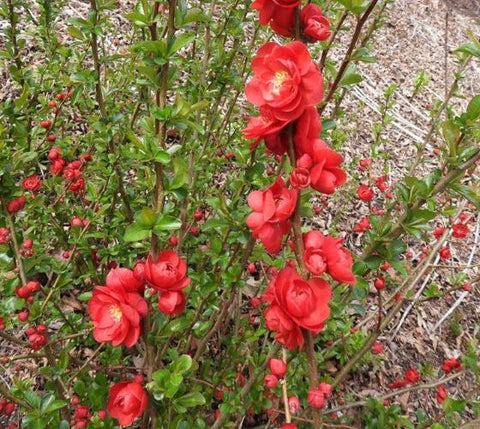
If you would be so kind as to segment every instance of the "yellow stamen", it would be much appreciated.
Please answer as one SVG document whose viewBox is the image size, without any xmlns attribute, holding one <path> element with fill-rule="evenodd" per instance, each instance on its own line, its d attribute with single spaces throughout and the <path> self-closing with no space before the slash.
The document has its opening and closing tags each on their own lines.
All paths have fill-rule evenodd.
<svg viewBox="0 0 480 429">
<path fill-rule="evenodd" d="M 289 76 L 287 72 L 285 71 L 279 71 L 275 73 L 275 78 L 274 76 L 273 84 L 274 92 L 278 94 L 280 89 L 284 82 L 288 77 Z"/>
<path fill-rule="evenodd" d="M 123 314 L 121 309 L 119 306 L 113 305 L 109 307 L 109 309 L 111 317 L 117 322 L 119 322 L 121 319 Z"/>
</svg>

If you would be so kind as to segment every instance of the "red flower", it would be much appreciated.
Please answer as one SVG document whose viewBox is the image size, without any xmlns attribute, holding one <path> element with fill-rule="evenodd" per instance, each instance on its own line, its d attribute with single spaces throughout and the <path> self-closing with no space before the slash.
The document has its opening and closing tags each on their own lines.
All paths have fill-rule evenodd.
<svg viewBox="0 0 480 429">
<path fill-rule="evenodd" d="M 363 233 L 366 230 L 371 228 L 371 225 L 369 220 L 368 217 L 364 216 L 354 227 L 354 231 L 359 233 Z"/>
<path fill-rule="evenodd" d="M 308 169 L 296 167 L 292 172 L 290 176 L 290 182 L 294 188 L 302 189 L 308 187 L 310 184 L 310 174 Z"/>
<path fill-rule="evenodd" d="M 259 238 L 269 253 L 277 253 L 281 247 L 283 237 L 290 229 L 290 225 L 288 221 L 296 206 L 297 202 L 298 190 L 294 189 L 290 190 L 286 187 L 281 177 L 278 177 L 276 181 L 264 191 L 254 191 L 250 193 L 247 200 L 250 207 L 253 211 L 247 218 L 246 222 L 248 227 L 252 230 L 253 238 Z"/>
<path fill-rule="evenodd" d="M 136 292 L 140 290 L 143 285 L 143 281 L 139 280 L 135 277 L 134 272 L 126 268 L 116 268 L 109 271 L 106 280 L 106 285 L 110 287 L 120 287 L 124 289 L 129 292 Z"/>
<path fill-rule="evenodd" d="M 32 175 L 22 181 L 22 186 L 25 191 L 30 191 L 34 192 L 38 191 L 41 187 L 41 182 L 38 176 L 36 175 Z"/>
<path fill-rule="evenodd" d="M 320 140 L 316 140 L 313 146 L 313 156 L 314 166 L 311 171 L 311 186 L 318 191 L 327 194 L 333 194 L 336 187 L 343 185 L 346 181 L 347 177 L 344 171 L 339 166 L 343 161 L 343 157 L 332 149 L 328 148 L 324 142 Z"/>
<path fill-rule="evenodd" d="M 178 314 L 182 313 L 185 308 L 186 304 L 186 297 L 182 291 L 168 291 L 159 293 L 158 310 L 165 314 L 171 315 Z"/>
<path fill-rule="evenodd" d="M 176 291 L 180 291 L 189 285 L 190 281 L 190 278 L 186 277 L 187 269 L 186 262 L 178 256 L 176 252 L 172 250 L 163 250 L 158 256 L 155 263 L 150 255 L 145 264 L 145 272 L 144 270 L 145 279 L 149 285 L 159 292 Z"/>
<path fill-rule="evenodd" d="M 110 415 L 118 420 L 121 426 L 129 426 L 136 418 L 141 416 L 147 407 L 148 397 L 146 390 L 138 382 L 128 382 L 124 381 L 116 384 L 111 387 L 109 391 L 109 396 L 107 404 L 107 410 Z"/>
<path fill-rule="evenodd" d="M 445 230 L 445 227 L 438 227 L 434 229 L 433 234 L 435 237 L 437 239 L 442 236 Z"/>
<path fill-rule="evenodd" d="M 357 195 L 360 200 L 367 202 L 371 201 L 373 199 L 374 195 L 373 189 L 372 189 L 366 185 L 360 185 L 357 190 Z"/>
<path fill-rule="evenodd" d="M 337 281 L 351 284 L 355 284 L 356 280 L 351 270 L 353 261 L 348 251 L 342 247 L 342 238 L 333 238 L 329 236 L 323 236 L 319 231 L 310 231 L 303 236 L 305 250 L 304 257 L 307 269 L 314 275 L 320 275 L 327 271 Z"/>
<path fill-rule="evenodd" d="M 61 174 L 63 170 L 65 164 L 65 160 L 63 158 L 54 159 L 51 165 L 50 170 L 50 171 L 53 176 L 57 176 Z"/>
<path fill-rule="evenodd" d="M 405 380 L 406 384 L 413 384 L 418 383 L 418 382 L 420 379 L 420 375 L 416 369 L 414 368 L 410 368 L 405 371 Z"/>
<path fill-rule="evenodd" d="M 96 286 L 93 291 L 93 295 L 88 304 L 88 310 L 94 325 L 94 329 L 93 334 L 96 341 L 101 342 L 110 342 L 114 347 L 122 344 L 128 347 L 133 346 L 137 342 L 141 329 L 141 317 L 145 316 L 148 312 L 147 301 L 136 292 L 131 292 L 116 284 L 115 286 Z"/>
<path fill-rule="evenodd" d="M 280 428 L 281 429 L 298 429 L 297 425 L 292 423 L 287 423 L 283 424 Z"/>
<path fill-rule="evenodd" d="M 323 41 L 327 40 L 330 36 L 329 25 L 330 27 L 329 20 L 324 16 L 323 16 L 321 8 L 318 5 L 310 3 L 304 7 L 301 11 L 301 20 L 304 26 L 304 31 L 305 35 L 316 41 Z"/>
<path fill-rule="evenodd" d="M 308 154 L 312 159 L 314 155 L 314 150 L 313 146 L 316 141 L 320 141 L 319 136 L 321 131 L 322 125 L 317 109 L 312 106 L 305 108 L 303 113 L 297 121 L 295 127 L 294 140 L 295 148 L 299 158 L 304 154 Z"/>
<path fill-rule="evenodd" d="M 437 387 L 436 399 L 437 403 L 442 404 L 447 397 L 448 397 L 448 393 L 443 384 Z"/>
<path fill-rule="evenodd" d="M 447 260 L 451 258 L 451 252 L 449 248 L 448 247 L 444 247 L 440 250 L 439 254 L 441 259 L 443 260 Z"/>
<path fill-rule="evenodd" d="M 408 383 L 404 380 L 395 380 L 386 386 L 389 388 L 392 389 L 397 389 L 405 386 Z"/>
<path fill-rule="evenodd" d="M 321 278 L 313 278 L 306 281 L 301 279 L 295 269 L 288 267 L 281 270 L 278 275 L 271 280 L 267 293 L 267 298 L 271 303 L 265 314 L 267 328 L 278 332 L 275 338 L 290 349 L 303 346 L 304 339 L 300 327 L 310 330 L 314 333 L 318 333 L 323 327 L 325 321 L 328 317 L 330 312 L 328 305 L 331 295 L 330 285 Z"/>
<path fill-rule="evenodd" d="M 68 187 L 68 189 L 72 192 L 76 192 L 83 191 L 85 188 L 85 180 L 81 177 L 80 177 L 73 180 Z"/>
<path fill-rule="evenodd" d="M 7 211 L 12 214 L 16 213 L 24 208 L 24 207 L 26 203 L 26 197 L 22 195 L 22 196 L 19 197 L 11 201 L 7 204 Z"/>
<path fill-rule="evenodd" d="M 312 408 L 319 409 L 323 408 L 325 404 L 325 396 L 323 392 L 318 388 L 311 388 L 308 392 L 308 394 L 307 399 L 309 404 Z"/>
<path fill-rule="evenodd" d="M 254 75 L 253 79 L 247 84 L 245 93 L 250 102 L 259 107 L 268 106 L 273 117 L 278 121 L 291 122 L 301 116 L 306 107 L 313 106 L 319 103 L 323 97 L 323 81 L 321 73 L 311 58 L 307 48 L 303 43 L 295 41 L 282 46 L 272 42 L 268 42 L 261 47 L 252 62 L 252 67 Z"/>
<path fill-rule="evenodd" d="M 342 247 L 343 242 L 343 238 L 335 238 L 328 236 L 326 237 L 323 249 L 327 259 L 328 271 L 331 277 L 339 282 L 350 284 L 355 284 L 356 280 L 352 270 L 353 261 L 351 255 L 346 249 Z"/>
<path fill-rule="evenodd" d="M 242 132 L 246 139 L 257 139 L 253 144 L 253 146 L 257 145 L 259 141 L 281 130 L 287 123 L 284 121 L 280 121 L 273 116 L 272 109 L 267 106 L 263 106 L 259 108 L 260 116 L 250 118 L 247 127 Z M 278 152 L 281 156 L 286 150 L 285 146 L 285 150 Z"/>
<path fill-rule="evenodd" d="M 294 22 L 294 8 L 298 6 L 301 2 L 301 0 L 255 0 L 250 7 L 259 11 L 259 20 L 261 25 L 265 25 L 270 23 L 271 26 L 274 31 L 279 34 L 287 37 L 292 35 L 292 29 Z"/>
<path fill-rule="evenodd" d="M 466 225 L 462 223 L 458 223 L 453 225 L 452 230 L 453 230 L 452 235 L 453 237 L 462 239 L 466 237 L 470 231 L 467 225 Z"/>
<path fill-rule="evenodd" d="M 461 369 L 461 361 L 453 358 L 452 359 L 448 359 L 443 361 L 442 367 L 445 373 L 448 374 L 452 371 L 455 370 Z"/>
</svg>

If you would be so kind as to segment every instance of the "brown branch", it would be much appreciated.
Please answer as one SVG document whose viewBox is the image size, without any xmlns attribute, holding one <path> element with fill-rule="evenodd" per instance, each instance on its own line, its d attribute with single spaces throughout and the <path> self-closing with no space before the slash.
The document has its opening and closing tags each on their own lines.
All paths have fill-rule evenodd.
<svg viewBox="0 0 480 429">
<path fill-rule="evenodd" d="M 417 391 L 434 388 L 446 383 L 463 375 L 468 371 L 462 370 L 449 376 L 436 381 L 431 383 L 427 383 L 419 385 L 415 385 L 411 386 L 401 389 L 399 389 L 375 399 L 380 401 L 401 395 L 405 393 Z M 333 412 L 341 411 L 352 408 L 364 406 L 368 402 L 365 400 L 349 403 L 335 408 L 324 411 L 324 414 L 329 414 Z"/>
<path fill-rule="evenodd" d="M 15 256 L 17 269 L 18 269 L 23 286 L 27 283 L 27 278 L 20 253 L 19 251 L 19 247 L 15 231 L 15 227 L 12 216 L 7 209 L 7 205 L 3 197 L 4 196 L 0 196 L 0 200 L 5 212 L 7 221 L 11 234 L 12 240 Z"/>
<path fill-rule="evenodd" d="M 322 114 L 329 102 L 333 97 L 347 68 L 351 61 L 351 57 L 354 50 L 360 37 L 362 29 L 365 23 L 368 19 L 375 7 L 379 0 L 372 0 L 369 6 L 364 13 L 358 20 L 349 46 L 346 53 L 343 61 L 338 71 L 334 81 L 326 98 L 322 106 L 318 110 L 320 115 Z"/>
</svg>

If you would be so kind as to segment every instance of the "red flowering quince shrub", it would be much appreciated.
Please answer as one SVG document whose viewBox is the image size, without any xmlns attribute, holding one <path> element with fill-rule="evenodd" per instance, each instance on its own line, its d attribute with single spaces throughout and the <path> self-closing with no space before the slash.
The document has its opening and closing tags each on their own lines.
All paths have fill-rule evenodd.
<svg viewBox="0 0 480 429">
<path fill-rule="evenodd" d="M 465 303 L 475 309 L 479 223 L 478 179 L 480 98 L 464 95 L 460 82 L 478 59 L 479 42 L 471 32 L 469 42 L 452 51 L 458 67 L 448 97 L 423 115 L 432 118 L 431 126 L 408 147 L 417 155 L 393 163 L 387 133 L 396 116 L 396 86 L 386 88 L 384 104 L 365 121 L 365 109 L 345 105 L 350 89 L 362 80 L 363 63 L 374 63 L 375 34 L 389 12 L 392 1 L 254 0 L 250 2 L 179 0 L 116 2 L 94 0 L 72 9 L 70 4 L 16 0 L 2 6 L 2 35 L 5 84 L 0 99 L 0 428 L 112 429 L 119 427 L 167 429 L 374 427 L 456 428 L 479 415 L 474 386 L 479 380 L 477 331 L 472 318 L 456 315 Z M 421 357 L 404 340 L 428 338 L 438 346 Z M 427 79 L 420 73 L 408 102 L 415 105 Z M 429 315 L 416 330 L 412 326 L 419 313 Z"/>
</svg>

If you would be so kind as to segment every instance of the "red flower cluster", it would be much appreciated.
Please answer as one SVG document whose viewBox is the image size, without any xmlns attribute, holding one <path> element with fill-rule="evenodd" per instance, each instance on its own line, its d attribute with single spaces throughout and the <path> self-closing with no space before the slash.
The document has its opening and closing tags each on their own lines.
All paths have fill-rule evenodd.
<svg viewBox="0 0 480 429">
<path fill-rule="evenodd" d="M 92 416 L 89 407 L 85 405 L 78 405 L 75 409 L 73 418 L 73 422 L 75 429 L 80 429 L 87 428 L 88 425 Z"/>
<path fill-rule="evenodd" d="M 39 325 L 36 327 L 31 327 L 26 330 L 26 333 L 29 337 L 29 342 L 33 350 L 36 351 L 40 350 L 45 344 L 46 342 L 46 338 L 44 334 L 47 328 L 43 325 Z"/>
<path fill-rule="evenodd" d="M 37 281 L 31 281 L 26 284 L 26 285 L 19 287 L 18 286 L 15 290 L 15 294 L 20 298 L 28 299 L 31 296 L 37 291 L 40 290 L 41 284 Z"/>
<path fill-rule="evenodd" d="M 52 148 L 49 152 L 48 157 L 52 164 L 51 163 L 50 171 L 53 176 L 57 176 L 63 174 L 64 179 L 67 181 L 67 187 L 71 192 L 75 193 L 84 191 L 86 183 L 82 175 L 82 170 L 86 162 L 90 162 L 92 158 L 90 154 L 85 154 L 80 157 L 80 159 L 71 162 L 65 166 L 66 162 L 61 153 L 60 148 Z"/>
<path fill-rule="evenodd" d="M 118 420 L 121 426 L 127 426 L 133 423 L 136 418 L 142 415 L 146 408 L 148 403 L 148 395 L 146 391 L 140 383 L 124 381 L 116 384 L 111 387 L 109 391 L 109 396 L 107 404 L 107 410 L 110 415 Z"/>
<path fill-rule="evenodd" d="M 312 408 L 319 409 L 323 408 L 325 404 L 325 399 L 331 397 L 332 393 L 332 387 L 329 383 L 321 382 L 317 388 L 311 388 L 308 393 L 307 399 L 309 404 Z"/>
<path fill-rule="evenodd" d="M 270 282 L 265 298 L 270 304 L 265 313 L 266 324 L 267 328 L 277 332 L 275 338 L 289 349 L 293 349 L 297 346 L 302 347 L 304 342 L 302 328 L 310 330 L 314 333 L 319 333 L 330 313 L 328 305 L 331 295 L 330 285 L 324 280 L 319 278 L 314 278 L 307 280 L 302 280 L 294 268 L 288 267 L 281 270 Z"/>
<path fill-rule="evenodd" d="M 271 27 L 277 34 L 288 37 L 293 37 L 293 31 L 295 15 L 295 8 L 302 4 L 300 0 L 255 0 L 251 7 L 259 11 L 259 16 L 260 24 L 265 25 L 270 24 Z M 300 15 L 303 33 L 309 41 L 322 41 L 327 40 L 330 36 L 329 25 L 329 21 L 323 14 L 321 9 L 318 5 L 308 4 L 301 11 Z"/>
<path fill-rule="evenodd" d="M 446 359 L 442 364 L 442 368 L 446 374 L 448 374 L 454 370 L 458 370 L 461 369 L 462 362 L 456 359 L 452 358 L 453 359 Z"/>
<path fill-rule="evenodd" d="M 395 380 L 389 384 L 388 384 L 387 388 L 395 389 L 403 387 L 409 384 L 415 384 L 419 382 L 420 380 L 420 375 L 418 371 L 414 368 L 410 368 L 406 370 L 405 369 L 404 378 L 401 380 Z"/>
<path fill-rule="evenodd" d="M 299 203 L 300 190 L 310 187 L 324 194 L 333 194 L 336 188 L 344 184 L 347 176 L 340 166 L 344 159 L 320 139 L 321 123 L 316 107 L 323 99 L 323 76 L 312 59 L 305 44 L 294 40 L 282 46 L 272 42 L 264 44 L 259 50 L 252 63 L 253 77 L 247 85 L 245 91 L 247 99 L 259 109 L 259 116 L 251 118 L 243 133 L 246 138 L 255 140 L 251 148 L 264 139 L 267 149 L 279 157 L 288 152 L 292 169 L 288 184 L 279 175 L 274 183 L 264 190 L 251 192 L 246 201 L 252 210 L 246 222 L 254 238 L 259 239 L 269 253 L 276 254 L 281 250 L 284 236 L 290 232 L 292 217 Z M 318 334 L 329 315 L 330 286 L 325 280 L 318 278 L 302 279 L 292 264 L 273 275 L 267 291 L 259 301 L 269 302 L 265 315 L 267 328 L 276 332 L 276 339 L 290 349 L 303 346 L 304 340 L 302 328 Z M 340 282 L 354 284 L 356 280 L 352 272 L 353 261 L 349 252 L 342 247 L 343 239 L 324 236 L 319 232 L 314 231 L 304 234 L 304 254 L 300 255 L 311 275 L 318 276 L 328 273 L 332 278 Z M 278 33 L 285 36 L 292 36 L 295 16 L 301 5 L 300 0 L 254 0 L 252 7 L 260 12 L 260 24 L 269 24 Z M 310 3 L 300 11 L 301 30 L 306 41 L 326 40 L 330 36 L 328 20 L 323 16 L 321 7 Z M 264 384 L 270 388 L 277 386 L 279 377 L 283 376 L 285 370 L 278 360 L 271 360 L 271 373 L 265 377 Z M 290 247 L 294 248 L 293 241 L 288 240 Z"/>
<path fill-rule="evenodd" d="M 117 269 L 107 275 L 107 286 L 95 286 L 92 297 L 88 305 L 88 310 L 94 324 L 94 328 L 93 335 L 97 342 L 109 342 L 114 346 L 123 345 L 130 347 L 136 344 L 141 330 L 141 318 L 147 315 L 148 309 L 147 303 L 143 297 L 139 294 L 138 280 L 134 278 L 130 270 L 124 269 Z"/>
</svg>

